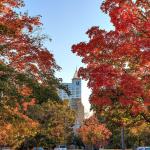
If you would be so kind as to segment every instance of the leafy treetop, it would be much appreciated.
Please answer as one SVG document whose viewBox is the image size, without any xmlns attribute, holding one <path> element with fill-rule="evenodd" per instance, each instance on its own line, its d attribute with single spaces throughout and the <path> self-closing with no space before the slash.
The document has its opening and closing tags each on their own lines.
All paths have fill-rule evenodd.
<svg viewBox="0 0 150 150">
<path fill-rule="evenodd" d="M 22 0 L 1 0 L 0 3 L 0 16 L 1 14 L 0 21 L 0 53 L 1 59 L 5 62 L 6 62 L 17 70 L 23 72 L 27 72 L 33 75 L 39 80 L 43 80 L 45 79 L 45 75 L 50 75 L 53 73 L 53 69 L 59 68 L 56 64 L 52 53 L 50 53 L 46 47 L 42 44 L 42 42 L 45 38 L 45 36 L 36 36 L 34 30 L 42 25 L 40 21 L 40 17 L 38 16 L 34 17 L 30 17 L 27 13 L 21 14 L 23 13 L 17 13 L 16 8 L 20 8 L 20 7 L 24 6 L 24 4 Z"/>
<path fill-rule="evenodd" d="M 106 0 L 101 4 L 101 9 L 106 13 L 108 13 L 115 28 L 115 31 L 107 31 L 99 29 L 99 27 L 93 27 L 86 32 L 89 38 L 89 42 L 82 42 L 78 44 L 72 46 L 72 51 L 78 55 L 82 57 L 82 62 L 86 64 L 86 68 L 80 68 L 79 74 L 83 79 L 88 80 L 88 86 L 92 89 L 92 93 L 90 97 L 90 102 L 101 110 L 103 107 L 115 105 L 118 103 L 123 106 L 128 107 L 131 114 L 136 115 L 140 114 L 148 122 L 150 122 L 150 113 L 149 109 L 150 103 L 150 2 L 146 0 Z"/>
</svg>

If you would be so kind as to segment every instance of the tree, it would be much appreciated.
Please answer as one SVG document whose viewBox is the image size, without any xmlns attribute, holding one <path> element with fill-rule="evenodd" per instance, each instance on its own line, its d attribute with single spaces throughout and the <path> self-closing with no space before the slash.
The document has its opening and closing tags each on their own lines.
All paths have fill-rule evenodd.
<svg viewBox="0 0 150 150">
<path fill-rule="evenodd" d="M 40 125 L 39 128 L 39 129 L 36 135 L 36 136 L 31 140 L 35 142 L 37 146 L 43 146 L 41 145 L 48 147 L 51 145 L 58 144 L 67 144 L 72 135 L 73 131 L 73 127 L 75 120 L 75 112 L 72 110 L 70 108 L 67 101 L 61 102 L 57 102 L 49 100 L 48 102 L 44 103 L 41 105 L 35 105 L 34 107 L 30 107 L 28 114 L 33 120 L 38 121 Z M 41 137 L 42 138 L 37 138 L 37 137 Z M 45 139 L 47 139 L 47 143 L 46 141 Z"/>
<path fill-rule="evenodd" d="M 137 139 L 136 141 L 136 145 L 149 145 L 150 143 L 149 138 L 150 140 L 150 124 L 145 123 L 141 122 L 139 123 L 135 126 L 131 128 L 130 129 L 130 133 L 132 136 L 133 137 Z"/>
<path fill-rule="evenodd" d="M 95 116 L 93 116 L 85 120 L 84 124 L 78 129 L 78 133 L 82 140 L 84 144 L 87 144 L 92 146 L 93 148 L 93 145 L 98 146 L 98 147 L 106 145 L 111 135 L 111 133 L 106 127 L 104 124 L 100 124 L 98 120 Z"/>
<path fill-rule="evenodd" d="M 31 106 L 35 106 L 35 111 L 39 113 L 38 110 L 43 111 L 45 118 L 49 113 L 42 108 L 49 104 L 48 101 L 59 101 L 60 99 L 57 93 L 58 88 L 62 88 L 66 90 L 60 82 L 60 79 L 57 79 L 54 74 L 56 70 L 60 68 L 56 63 L 53 57 L 53 55 L 44 45 L 44 40 L 47 39 L 46 35 L 40 33 L 38 29 L 40 29 L 42 25 L 40 21 L 40 16 L 31 17 L 26 13 L 22 13 L 17 10 L 24 6 L 23 0 L 1 0 L 0 3 L 0 69 L 0 104 L 1 108 L 0 115 L 0 129 L 4 131 L 0 133 L 0 144 L 4 145 L 8 145 L 17 148 L 24 144 L 29 144 L 26 142 L 36 136 L 37 136 L 39 141 L 41 137 L 37 135 L 39 129 L 43 131 L 41 134 L 48 137 L 48 140 L 55 135 L 49 135 L 42 133 L 47 129 L 48 133 L 48 123 L 46 127 L 46 122 L 42 123 L 40 119 L 34 119 L 34 117 L 29 115 L 29 109 Z M 71 115 L 71 109 L 64 109 Z M 46 128 L 40 128 L 42 125 Z M 72 115 L 69 119 L 71 120 Z M 54 123 L 52 119 L 52 123 Z"/>
<path fill-rule="evenodd" d="M 0 145 L 10 146 L 11 147 L 16 148 L 20 146 L 26 139 L 35 135 L 37 131 L 39 125 L 38 122 L 31 119 L 23 112 L 25 111 L 21 111 L 21 107 L 23 105 L 18 105 L 15 107 L 5 103 L 9 100 L 10 102 L 9 97 L 4 96 L 6 97 L 1 98 L 0 107 L 1 107 L 0 114 Z M 27 109 L 25 108 L 27 107 L 23 107 L 23 110 Z M 18 108 L 19 106 L 20 108 Z"/>
<path fill-rule="evenodd" d="M 9 67 L 2 62 L 1 61 L 0 68 L 0 108 L 1 106 L 0 115 L 0 130 L 4 132 L 0 132 L 0 145 L 7 145 L 16 148 L 20 147 L 21 145 L 25 146 L 29 146 L 28 140 L 36 138 L 36 140 L 39 141 L 38 144 L 41 144 L 41 141 L 42 138 L 48 142 L 42 142 L 45 144 L 51 143 L 55 143 L 58 139 L 63 141 L 65 131 L 66 139 L 70 136 L 72 130 L 71 127 L 74 122 L 74 113 L 65 102 L 61 103 L 57 93 L 57 88 L 63 88 L 58 79 L 51 77 L 50 76 L 49 81 L 47 77 L 47 85 L 40 84 L 35 78 L 33 78 L 27 74 L 16 71 L 13 68 Z M 60 135 L 57 137 L 55 134 L 55 128 L 56 126 Z M 30 113 L 32 105 L 33 106 L 33 111 L 34 112 Z M 67 128 L 61 131 L 64 127 Z M 66 118 L 65 125 L 64 122 Z"/>
<path fill-rule="evenodd" d="M 63 88 L 60 83 L 58 79 L 52 76 L 48 79 L 47 80 L 47 85 L 40 84 L 36 79 L 31 77 L 27 74 L 21 73 L 17 71 L 16 72 L 13 68 L 9 67 L 3 63 L 1 63 L 0 66 L 0 98 L 1 102 L 5 103 L 5 105 L 9 105 L 14 108 L 18 105 L 22 105 L 22 109 L 23 108 L 23 104 L 25 105 L 32 105 L 31 102 L 33 102 L 33 104 L 40 104 L 44 102 L 47 102 L 49 98 L 50 99 L 53 101 L 58 101 L 60 100 L 58 95 L 57 93 L 57 89 L 59 88 Z M 26 104 L 23 103 L 26 102 Z"/>
<path fill-rule="evenodd" d="M 58 103 L 60 99 L 56 91 L 60 88 L 66 90 L 64 86 L 60 83 L 60 79 L 57 79 L 54 74 L 56 70 L 60 68 L 56 63 L 53 57 L 53 55 L 44 45 L 44 40 L 47 39 L 46 35 L 42 34 L 38 32 L 42 25 L 40 21 L 40 16 L 31 17 L 26 13 L 22 13 L 17 10 L 24 6 L 23 0 L 1 0 L 0 3 L 0 71 L 0 104 L 1 108 L 0 115 L 0 129 L 4 131 L 0 133 L 0 144 L 12 146 L 16 148 L 20 147 L 20 145 L 27 145 L 29 140 L 30 139 L 34 139 L 35 135 L 37 140 L 41 140 L 41 137 L 46 137 L 46 140 L 53 140 L 58 139 L 59 141 L 63 141 L 62 135 L 64 135 L 64 131 L 59 130 L 66 128 L 67 130 L 71 130 L 69 125 L 71 125 L 73 121 L 73 112 L 68 108 L 66 104 L 55 103 L 57 101 Z M 56 106 L 58 115 L 66 118 L 66 126 L 59 124 L 56 130 L 53 127 L 49 126 L 57 123 L 55 121 L 45 109 L 49 109 L 52 113 Z M 29 107 L 34 106 L 35 113 L 31 115 L 29 112 Z M 34 118 L 34 115 L 39 113 L 40 110 L 44 116 L 39 116 L 42 118 Z M 45 117 L 49 117 L 46 119 L 53 119 L 49 120 L 49 124 L 46 124 L 46 120 L 39 120 Z M 55 137 L 55 132 L 57 135 L 57 130 L 59 131 L 60 137 L 58 136 Z M 49 102 L 50 100 L 55 102 Z M 60 111 L 57 110 L 59 107 Z M 69 136 L 68 133 L 66 138 Z M 67 116 L 67 112 L 69 116 Z M 60 120 L 63 118 L 59 118 Z"/>
<path fill-rule="evenodd" d="M 35 135 L 38 127 L 38 122 L 31 119 L 26 115 L 26 112 L 29 106 L 34 105 L 36 100 L 35 99 L 31 93 L 32 93 L 32 89 L 26 84 L 21 82 L 18 78 L 20 74 L 13 69 L 9 67 L 2 63 L 0 63 L 0 108 L 1 106 L 0 115 L 0 145 L 4 145 L 11 146 L 15 148 L 17 148 L 25 139 Z"/>
<path fill-rule="evenodd" d="M 20 7 L 24 6 L 24 4 L 22 0 L 13 0 L 9 1 L 5 0 L 1 0 L 0 5 L 0 16 L 1 14 L 0 23 L 0 58 L 6 63 L 12 67 L 16 70 L 20 72 L 28 72 L 28 74 L 33 75 L 38 81 L 42 81 L 42 82 L 47 78 L 45 77 L 50 76 L 53 74 L 54 70 L 59 68 L 56 64 L 54 59 L 53 56 L 43 44 L 43 40 L 47 37 L 43 36 L 39 36 L 35 32 L 36 29 L 42 25 L 40 21 L 40 17 L 38 16 L 34 17 L 30 17 L 27 13 L 21 14 L 23 13 L 17 13 L 16 8 L 20 8 Z"/>
<path fill-rule="evenodd" d="M 120 105 L 115 105 L 117 106 L 113 106 L 108 112 L 108 110 L 104 110 L 97 114 L 100 121 L 107 124 L 107 128 L 112 132 L 112 135 L 107 146 L 108 150 L 110 148 L 116 148 L 120 149 L 122 146 L 120 145 L 121 141 L 125 148 L 135 148 L 135 147 L 140 145 L 139 142 L 138 136 L 133 136 L 134 134 L 130 131 L 133 129 L 140 128 L 140 124 L 146 124 L 144 119 L 139 115 L 135 117 L 131 115 L 129 110 Z M 136 132 L 138 133 L 141 140 L 141 145 L 143 140 L 143 144 L 144 143 L 150 134 L 145 130 L 147 132 Z M 125 141 L 122 141 L 123 140 Z M 146 146 L 146 143 L 145 144 Z"/>
<path fill-rule="evenodd" d="M 88 87 L 92 88 L 92 93 L 90 97 L 90 101 L 92 105 L 96 106 L 99 111 L 112 109 L 116 105 L 120 104 L 121 105 L 130 112 L 131 116 L 137 117 L 136 116 L 140 115 L 146 120 L 144 121 L 150 122 L 150 108 L 149 110 L 150 102 L 150 44 L 150 17 L 149 13 L 150 5 L 149 1 L 145 0 L 105 0 L 100 8 L 106 13 L 108 13 L 115 28 L 114 31 L 107 31 L 99 29 L 99 27 L 93 27 L 89 30 L 87 32 L 89 38 L 89 42 L 82 42 L 78 44 L 72 46 L 72 51 L 78 55 L 82 57 L 82 62 L 86 64 L 86 68 L 80 68 L 79 74 L 83 79 L 88 80 Z"/>
<path fill-rule="evenodd" d="M 52 77 L 52 75 L 49 81 L 47 77 L 47 82 L 48 84 L 46 86 L 42 84 L 38 83 L 38 81 L 27 74 L 21 73 L 6 65 L 2 62 L 0 64 L 0 108 L 1 106 L 0 115 L 0 130 L 4 132 L 0 132 L 0 145 L 7 145 L 11 146 L 15 148 L 19 147 L 24 143 L 30 139 L 36 136 L 41 125 L 39 120 L 33 119 L 28 114 L 29 109 L 31 106 L 36 107 L 33 109 L 37 112 L 42 110 L 38 110 L 37 104 L 40 108 L 43 103 L 44 103 L 46 108 L 47 101 L 48 102 L 50 98 L 52 102 L 53 101 L 57 101 L 59 102 L 60 100 L 57 93 L 57 88 L 62 87 L 58 79 Z M 45 113 L 45 117 L 49 112 L 46 111 Z M 68 109 L 68 114 L 72 115 L 69 112 L 69 107 Z M 67 108 L 65 109 L 66 113 L 67 113 Z M 39 137 L 38 141 L 41 138 Z"/>
</svg>

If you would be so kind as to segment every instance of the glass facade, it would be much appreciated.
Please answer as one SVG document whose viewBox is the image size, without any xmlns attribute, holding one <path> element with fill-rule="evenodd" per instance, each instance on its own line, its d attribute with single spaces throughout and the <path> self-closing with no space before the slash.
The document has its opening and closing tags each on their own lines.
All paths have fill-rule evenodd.
<svg viewBox="0 0 150 150">
<path fill-rule="evenodd" d="M 74 78 L 73 80 L 72 78 L 72 83 L 64 83 L 64 84 L 68 89 L 70 91 L 70 95 L 69 95 L 63 90 L 59 90 L 59 96 L 62 100 L 69 99 L 67 100 L 76 99 L 81 99 L 81 79 L 79 78 Z"/>
</svg>

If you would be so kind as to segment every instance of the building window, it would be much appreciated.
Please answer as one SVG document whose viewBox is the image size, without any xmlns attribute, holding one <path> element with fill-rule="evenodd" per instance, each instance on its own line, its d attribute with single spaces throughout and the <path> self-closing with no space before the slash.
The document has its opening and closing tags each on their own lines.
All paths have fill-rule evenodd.
<svg viewBox="0 0 150 150">
<path fill-rule="evenodd" d="M 76 95 L 80 94 L 80 91 L 76 91 Z"/>
<path fill-rule="evenodd" d="M 81 83 L 78 81 L 77 80 L 76 85 L 79 85 Z"/>
</svg>

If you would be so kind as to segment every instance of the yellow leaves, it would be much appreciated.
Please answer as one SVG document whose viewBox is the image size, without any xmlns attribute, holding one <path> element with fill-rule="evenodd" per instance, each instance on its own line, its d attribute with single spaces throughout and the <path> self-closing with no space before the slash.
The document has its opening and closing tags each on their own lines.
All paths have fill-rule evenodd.
<svg viewBox="0 0 150 150">
<path fill-rule="evenodd" d="M 130 129 L 130 133 L 134 136 L 139 136 L 143 133 L 145 132 L 150 133 L 150 124 L 148 124 L 144 122 L 139 125 L 135 126 Z"/>
<path fill-rule="evenodd" d="M 69 100 L 65 99 L 67 100 L 63 100 L 63 105 L 68 106 L 69 106 Z"/>
<path fill-rule="evenodd" d="M 26 137 L 34 136 L 36 134 L 37 128 L 37 123 L 35 126 L 35 123 L 31 123 L 26 121 L 19 121 L 21 122 L 16 122 L 16 123 L 11 125 L 11 128 L 10 133 L 6 133 L 8 134 L 7 142 L 6 140 L 7 144 L 9 143 L 12 147 L 13 146 L 17 147 L 18 146 L 24 141 Z"/>
</svg>

